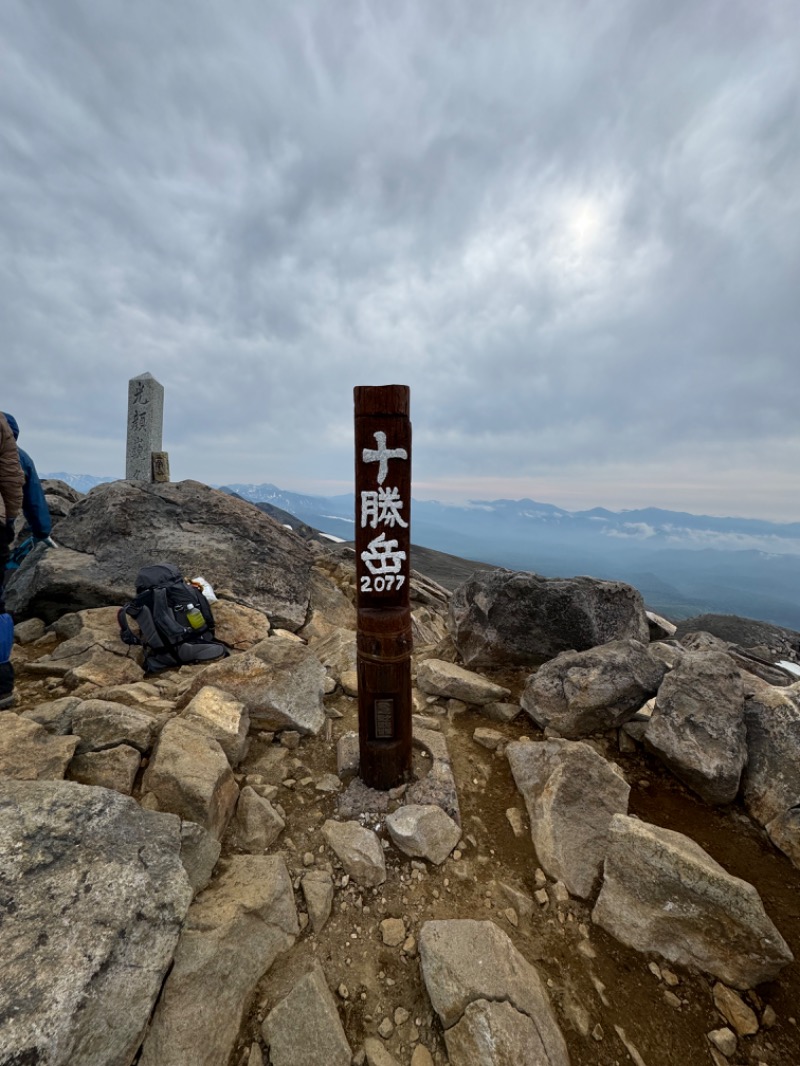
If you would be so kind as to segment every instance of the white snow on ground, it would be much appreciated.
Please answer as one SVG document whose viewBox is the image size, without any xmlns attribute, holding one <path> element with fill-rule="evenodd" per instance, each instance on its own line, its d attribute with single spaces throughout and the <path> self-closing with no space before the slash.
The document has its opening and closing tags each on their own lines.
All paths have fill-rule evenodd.
<svg viewBox="0 0 800 1066">
<path fill-rule="evenodd" d="M 779 660 L 776 665 L 799 677 L 800 677 L 800 665 L 786 660 Z"/>
<path fill-rule="evenodd" d="M 320 533 L 319 535 L 335 543 L 345 543 L 347 542 L 343 539 L 327 533 Z"/>
</svg>

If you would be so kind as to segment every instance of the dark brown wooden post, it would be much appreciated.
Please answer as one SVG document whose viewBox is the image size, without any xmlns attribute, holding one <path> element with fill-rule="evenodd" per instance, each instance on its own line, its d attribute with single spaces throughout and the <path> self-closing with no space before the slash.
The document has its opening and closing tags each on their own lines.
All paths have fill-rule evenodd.
<svg viewBox="0 0 800 1066">
<path fill-rule="evenodd" d="M 411 476 L 411 424 L 409 418 L 410 389 L 406 386 L 392 385 L 375 387 L 361 386 L 354 389 L 355 420 L 356 554 L 358 626 L 357 653 L 359 715 L 360 777 L 369 788 L 387 790 L 409 779 L 412 762 L 411 689 L 410 663 L 412 640 L 409 600 Z"/>
</svg>

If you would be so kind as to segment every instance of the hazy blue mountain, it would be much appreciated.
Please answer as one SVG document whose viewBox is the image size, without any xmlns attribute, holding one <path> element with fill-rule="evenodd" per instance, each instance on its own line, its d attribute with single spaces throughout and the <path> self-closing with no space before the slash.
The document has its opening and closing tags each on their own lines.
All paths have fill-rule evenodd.
<svg viewBox="0 0 800 1066">
<path fill-rule="evenodd" d="M 415 544 L 466 559 L 553 576 L 585 575 L 623 580 L 638 588 L 651 608 L 676 620 L 705 613 L 738 614 L 800 631 L 800 523 L 778 523 L 746 518 L 710 516 L 648 508 L 615 512 L 600 507 L 575 512 L 530 499 L 506 500 L 475 500 L 464 506 L 429 501 L 412 500 L 412 537 Z M 265 503 L 288 513 L 312 528 L 351 541 L 355 534 L 354 494 L 327 497 L 295 493 L 267 484 L 233 484 L 221 487 L 254 503 Z M 82 492 L 111 479 L 62 473 L 43 475 L 64 480 Z"/>
<path fill-rule="evenodd" d="M 412 536 L 414 543 L 443 552 L 514 569 L 532 570 L 547 576 L 587 575 L 627 581 L 638 588 L 651 608 L 677 620 L 703 613 L 735 613 L 800 630 L 800 523 L 780 523 L 744 518 L 710 516 L 648 508 L 615 512 L 599 507 L 575 512 L 530 499 L 516 500 L 478 500 L 462 506 L 412 500 Z M 263 498 L 317 529 L 352 540 L 355 528 L 353 494 L 324 497 L 295 494 L 271 486 L 226 486 L 254 501 Z"/>
<path fill-rule="evenodd" d="M 40 478 L 45 479 L 51 479 L 63 481 L 79 492 L 86 493 L 92 488 L 99 484 L 111 482 L 118 479 L 110 477 L 96 477 L 92 475 L 80 474 L 72 474 L 64 472 L 59 472 L 55 473 L 40 473 Z"/>
</svg>

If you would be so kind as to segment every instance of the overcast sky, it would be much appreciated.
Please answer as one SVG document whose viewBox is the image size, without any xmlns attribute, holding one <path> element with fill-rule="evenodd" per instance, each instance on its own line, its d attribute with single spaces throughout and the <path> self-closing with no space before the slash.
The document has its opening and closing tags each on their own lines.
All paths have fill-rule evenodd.
<svg viewBox="0 0 800 1066">
<path fill-rule="evenodd" d="M 410 384 L 414 441 L 414 496 L 447 500 L 527 496 L 569 508 L 641 506 L 798 520 L 800 453 L 800 4 L 795 0 L 242 0 L 3 0 L 0 10 L 0 406 L 19 418 L 21 439 L 41 470 L 124 476 L 127 379 L 149 371 L 165 386 L 164 440 L 174 481 L 189 477 L 210 483 L 269 481 L 291 490 L 334 493 L 353 487 L 353 385 Z"/>
</svg>

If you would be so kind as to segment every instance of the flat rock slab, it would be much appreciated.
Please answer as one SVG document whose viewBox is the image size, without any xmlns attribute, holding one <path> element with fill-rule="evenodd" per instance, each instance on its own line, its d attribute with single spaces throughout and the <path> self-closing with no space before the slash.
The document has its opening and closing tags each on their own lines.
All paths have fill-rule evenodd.
<svg viewBox="0 0 800 1066">
<path fill-rule="evenodd" d="M 6 712 L 0 718 L 0 778 L 9 778 L 18 780 L 63 779 L 80 738 L 75 736 L 52 735 L 42 726 L 12 712 Z"/>
<path fill-rule="evenodd" d="M 386 866 L 381 844 L 376 834 L 354 821 L 340 822 L 328 819 L 322 827 L 323 835 L 349 876 L 359 884 L 366 887 L 375 887 L 386 881 Z"/>
<path fill-rule="evenodd" d="M 695 967 L 713 975 L 734 988 L 749 989 L 772 979 L 794 958 L 788 946 L 765 912 L 760 897 L 752 885 L 731 875 L 689 837 L 618 814 L 611 821 L 603 884 L 591 918 L 623 943 L 639 951 L 659 955 L 676 964 Z"/>
<path fill-rule="evenodd" d="M 143 754 L 150 753 L 158 730 L 158 724 L 151 714 L 124 704 L 95 698 L 82 701 L 72 714 L 72 730 L 81 739 L 76 752 L 82 754 L 89 751 L 98 751 L 122 744 L 135 748 Z"/>
<path fill-rule="evenodd" d="M 327 676 L 326 670 L 311 650 L 299 640 L 272 636 L 246 652 L 217 661 L 205 668 L 187 693 L 190 699 L 204 685 L 212 685 L 230 694 L 243 703 L 248 713 L 252 729 L 271 731 L 295 730 L 303 735 L 318 734 L 326 720 L 323 701 Z"/>
<path fill-rule="evenodd" d="M 278 954 L 291 948 L 299 932 L 291 880 L 283 860 L 274 856 L 233 856 L 220 877 L 199 895 L 189 911 L 186 926 L 142 1051 L 140 1066 L 214 1066 L 228 1061 L 258 981 L 269 970 Z"/>
<path fill-rule="evenodd" d="M 32 708 L 21 712 L 19 716 L 41 725 L 50 733 L 62 735 L 72 733 L 72 715 L 74 711 L 84 701 L 75 696 L 69 696 L 38 704 Z"/>
<path fill-rule="evenodd" d="M 85 784 L 113 789 L 125 795 L 132 793 L 141 762 L 141 753 L 128 745 L 123 744 L 106 750 L 76 755 L 70 762 L 67 773 L 67 779 Z"/>
<path fill-rule="evenodd" d="M 521 701 L 523 708 L 541 729 L 551 728 L 565 737 L 574 739 L 620 726 L 633 716 L 647 699 L 655 695 L 666 671 L 666 666 L 636 639 L 614 641 L 583 651 L 566 651 L 546 663 L 528 679 Z"/>
<path fill-rule="evenodd" d="M 428 753 L 431 761 L 430 768 L 427 774 L 409 786 L 404 799 L 407 804 L 434 805 L 441 807 L 457 824 L 461 824 L 460 808 L 456 783 L 446 739 L 439 731 L 420 727 L 415 724 L 413 728 L 412 741 L 414 746 Z"/>
<path fill-rule="evenodd" d="M 621 773 L 587 744 L 577 741 L 549 740 L 542 743 L 513 742 L 507 746 L 506 752 L 517 787 L 525 800 L 531 827 L 531 838 L 540 864 L 552 878 L 563 881 L 571 894 L 587 899 L 594 892 L 600 877 L 608 845 L 610 824 L 614 814 L 627 813 L 630 788 Z"/>
<path fill-rule="evenodd" d="M 329 988 L 321 966 L 315 962 L 313 969 L 296 983 L 292 991 L 271 1010 L 262 1026 L 262 1037 L 269 1047 L 271 1066 L 316 1066 L 323 1063 L 327 1066 L 350 1066 L 352 1054 L 343 1029 L 335 1000 Z"/>
<path fill-rule="evenodd" d="M 458 920 L 427 921 L 420 931 L 419 944 L 422 973 L 430 1000 L 443 1025 L 451 1066 L 471 1066 L 506 1061 L 501 1059 L 471 1057 L 483 1047 L 480 1031 L 496 1031 L 504 1043 L 520 1050 L 528 1046 L 536 1049 L 540 1057 L 519 1060 L 542 1066 L 569 1066 L 569 1056 L 543 983 L 535 967 L 522 956 L 505 933 L 490 921 Z M 507 1009 L 497 1012 L 489 1008 L 492 1003 L 496 1007 L 503 1003 Z"/>
<path fill-rule="evenodd" d="M 459 699 L 468 704 L 482 705 L 504 700 L 510 694 L 508 689 L 494 683 L 482 676 L 445 660 L 427 659 L 420 663 L 417 669 L 417 686 L 427 694 Z"/>
<path fill-rule="evenodd" d="M 1 893 L 4 918 L 0 925 L 0 956 L 3 960 L 3 977 L 0 983 L 0 1062 L 46 1063 L 50 1066 L 105 1066 L 130 1062 L 137 1050 L 176 946 L 193 892 L 181 861 L 181 827 L 178 817 L 145 811 L 134 801 L 115 792 L 69 782 L 15 782 L 0 780 L 0 852 L 3 856 Z"/>
</svg>

